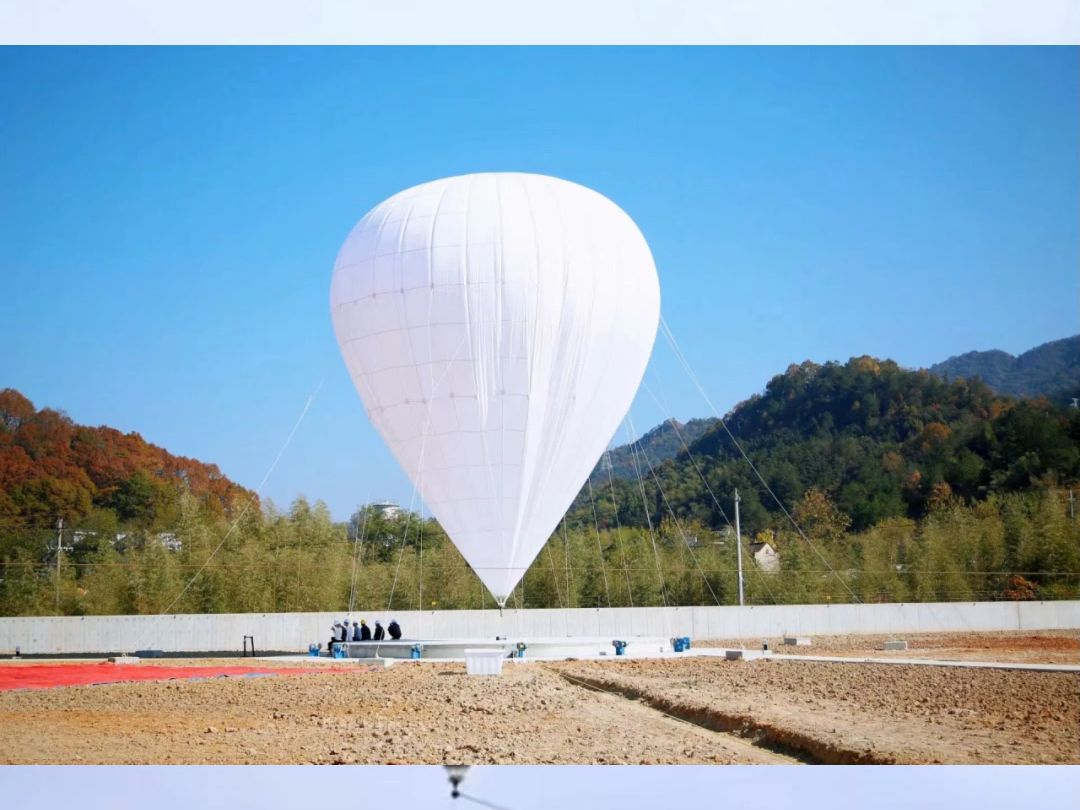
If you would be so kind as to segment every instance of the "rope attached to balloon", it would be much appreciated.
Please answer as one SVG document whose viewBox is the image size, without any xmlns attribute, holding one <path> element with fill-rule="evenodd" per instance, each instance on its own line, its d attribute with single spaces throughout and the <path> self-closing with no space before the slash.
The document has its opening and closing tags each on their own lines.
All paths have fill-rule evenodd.
<svg viewBox="0 0 1080 810">
<path fill-rule="evenodd" d="M 314 402 L 325 380 L 320 380 L 314 391 L 310 394 L 299 416 L 277 454 L 250 498 L 244 507 L 215 548 L 188 582 L 159 615 L 166 615 L 171 609 L 189 589 L 229 538 L 235 530 L 252 505 L 258 498 L 269 478 L 275 469 Z"/>
<path fill-rule="evenodd" d="M 822 561 L 849 594 L 856 603 L 861 601 L 852 589 L 800 527 L 781 500 L 773 491 L 729 428 L 722 416 L 709 397 L 697 376 L 693 371 L 662 314 L 660 320 L 660 327 L 688 376 L 712 411 L 719 424 L 760 482 L 765 491 L 769 494 L 799 535 Z"/>
</svg>

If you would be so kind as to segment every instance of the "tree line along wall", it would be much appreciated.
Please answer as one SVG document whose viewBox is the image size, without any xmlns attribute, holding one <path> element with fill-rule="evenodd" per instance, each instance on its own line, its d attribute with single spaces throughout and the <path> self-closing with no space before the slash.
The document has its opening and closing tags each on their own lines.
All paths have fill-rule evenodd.
<svg viewBox="0 0 1080 810">
<path fill-rule="evenodd" d="M 174 613 L 287 613 L 341 611 L 358 604 L 387 606 L 395 610 L 460 610 L 494 608 L 493 600 L 435 521 L 406 513 L 388 516 L 366 507 L 347 524 L 334 522 L 325 506 L 298 499 L 287 513 L 269 507 L 250 511 L 237 521 L 203 511 L 193 497 L 182 496 L 180 518 L 168 532 L 100 526 L 65 532 L 62 556 L 42 559 L 40 548 L 56 547 L 56 531 L 8 533 L 7 553 L 0 557 L 0 615 L 112 615 Z M 796 516 L 808 539 L 783 526 L 744 535 L 744 552 L 752 541 L 768 542 L 778 551 L 778 571 L 764 571 L 745 553 L 746 603 L 754 605 L 865 602 L 1035 600 L 1080 598 L 1080 523 L 1071 514 L 1066 490 L 992 496 L 971 505 L 945 498 L 923 520 L 891 519 L 862 532 L 850 532 L 842 515 L 823 493 L 810 492 L 796 505 Z M 627 607 L 736 604 L 738 593 L 734 536 L 692 519 L 662 521 L 654 531 L 617 522 L 599 502 L 597 521 L 568 519 L 550 539 L 508 601 L 510 608 Z"/>
</svg>

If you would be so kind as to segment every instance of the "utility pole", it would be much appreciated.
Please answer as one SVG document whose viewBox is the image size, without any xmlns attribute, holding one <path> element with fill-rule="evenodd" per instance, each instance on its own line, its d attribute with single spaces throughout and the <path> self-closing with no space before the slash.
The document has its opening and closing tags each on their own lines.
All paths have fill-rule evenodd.
<svg viewBox="0 0 1080 810">
<path fill-rule="evenodd" d="M 739 506 L 740 500 L 737 488 L 734 494 L 736 543 L 737 553 L 738 583 L 739 605 L 744 606 L 744 587 L 742 557 L 740 518 Z"/>
<path fill-rule="evenodd" d="M 1074 492 L 1071 488 L 1069 491 L 1069 504 L 1070 520 L 1075 522 L 1075 497 Z"/>
<path fill-rule="evenodd" d="M 63 548 L 62 543 L 63 519 L 62 517 L 58 519 L 57 530 L 58 528 L 57 546 L 56 569 L 56 612 L 59 617 L 60 614 L 60 603 L 61 561 L 61 557 Z"/>
</svg>

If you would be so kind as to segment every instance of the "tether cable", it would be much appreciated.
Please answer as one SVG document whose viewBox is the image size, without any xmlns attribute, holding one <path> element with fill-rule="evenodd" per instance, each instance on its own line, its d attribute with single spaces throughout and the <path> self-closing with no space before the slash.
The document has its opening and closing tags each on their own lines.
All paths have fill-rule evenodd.
<svg viewBox="0 0 1080 810">
<path fill-rule="evenodd" d="M 302 411 L 296 421 L 282 446 L 251 497 L 219 543 L 184 587 L 159 615 L 166 615 L 202 573 L 213 558 L 232 534 L 251 506 L 258 498 L 264 486 L 288 447 L 323 385 L 321 380 L 317 387 L 309 396 Z"/>
</svg>

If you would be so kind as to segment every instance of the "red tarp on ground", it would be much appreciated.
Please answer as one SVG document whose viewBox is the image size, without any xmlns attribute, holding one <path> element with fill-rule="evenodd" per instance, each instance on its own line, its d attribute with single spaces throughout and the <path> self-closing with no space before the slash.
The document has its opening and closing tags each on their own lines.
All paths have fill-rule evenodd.
<svg viewBox="0 0 1080 810">
<path fill-rule="evenodd" d="M 90 664 L 68 664 L 12 665 L 0 666 L 0 692 L 19 689 L 43 689 L 59 687 L 111 683 L 127 681 L 158 681 L 162 680 L 208 678 L 223 676 L 243 677 L 265 675 L 297 675 L 341 670 L 306 668 L 267 668 L 243 666 L 168 666 L 133 664 L 114 664 L 106 662 Z"/>
</svg>

